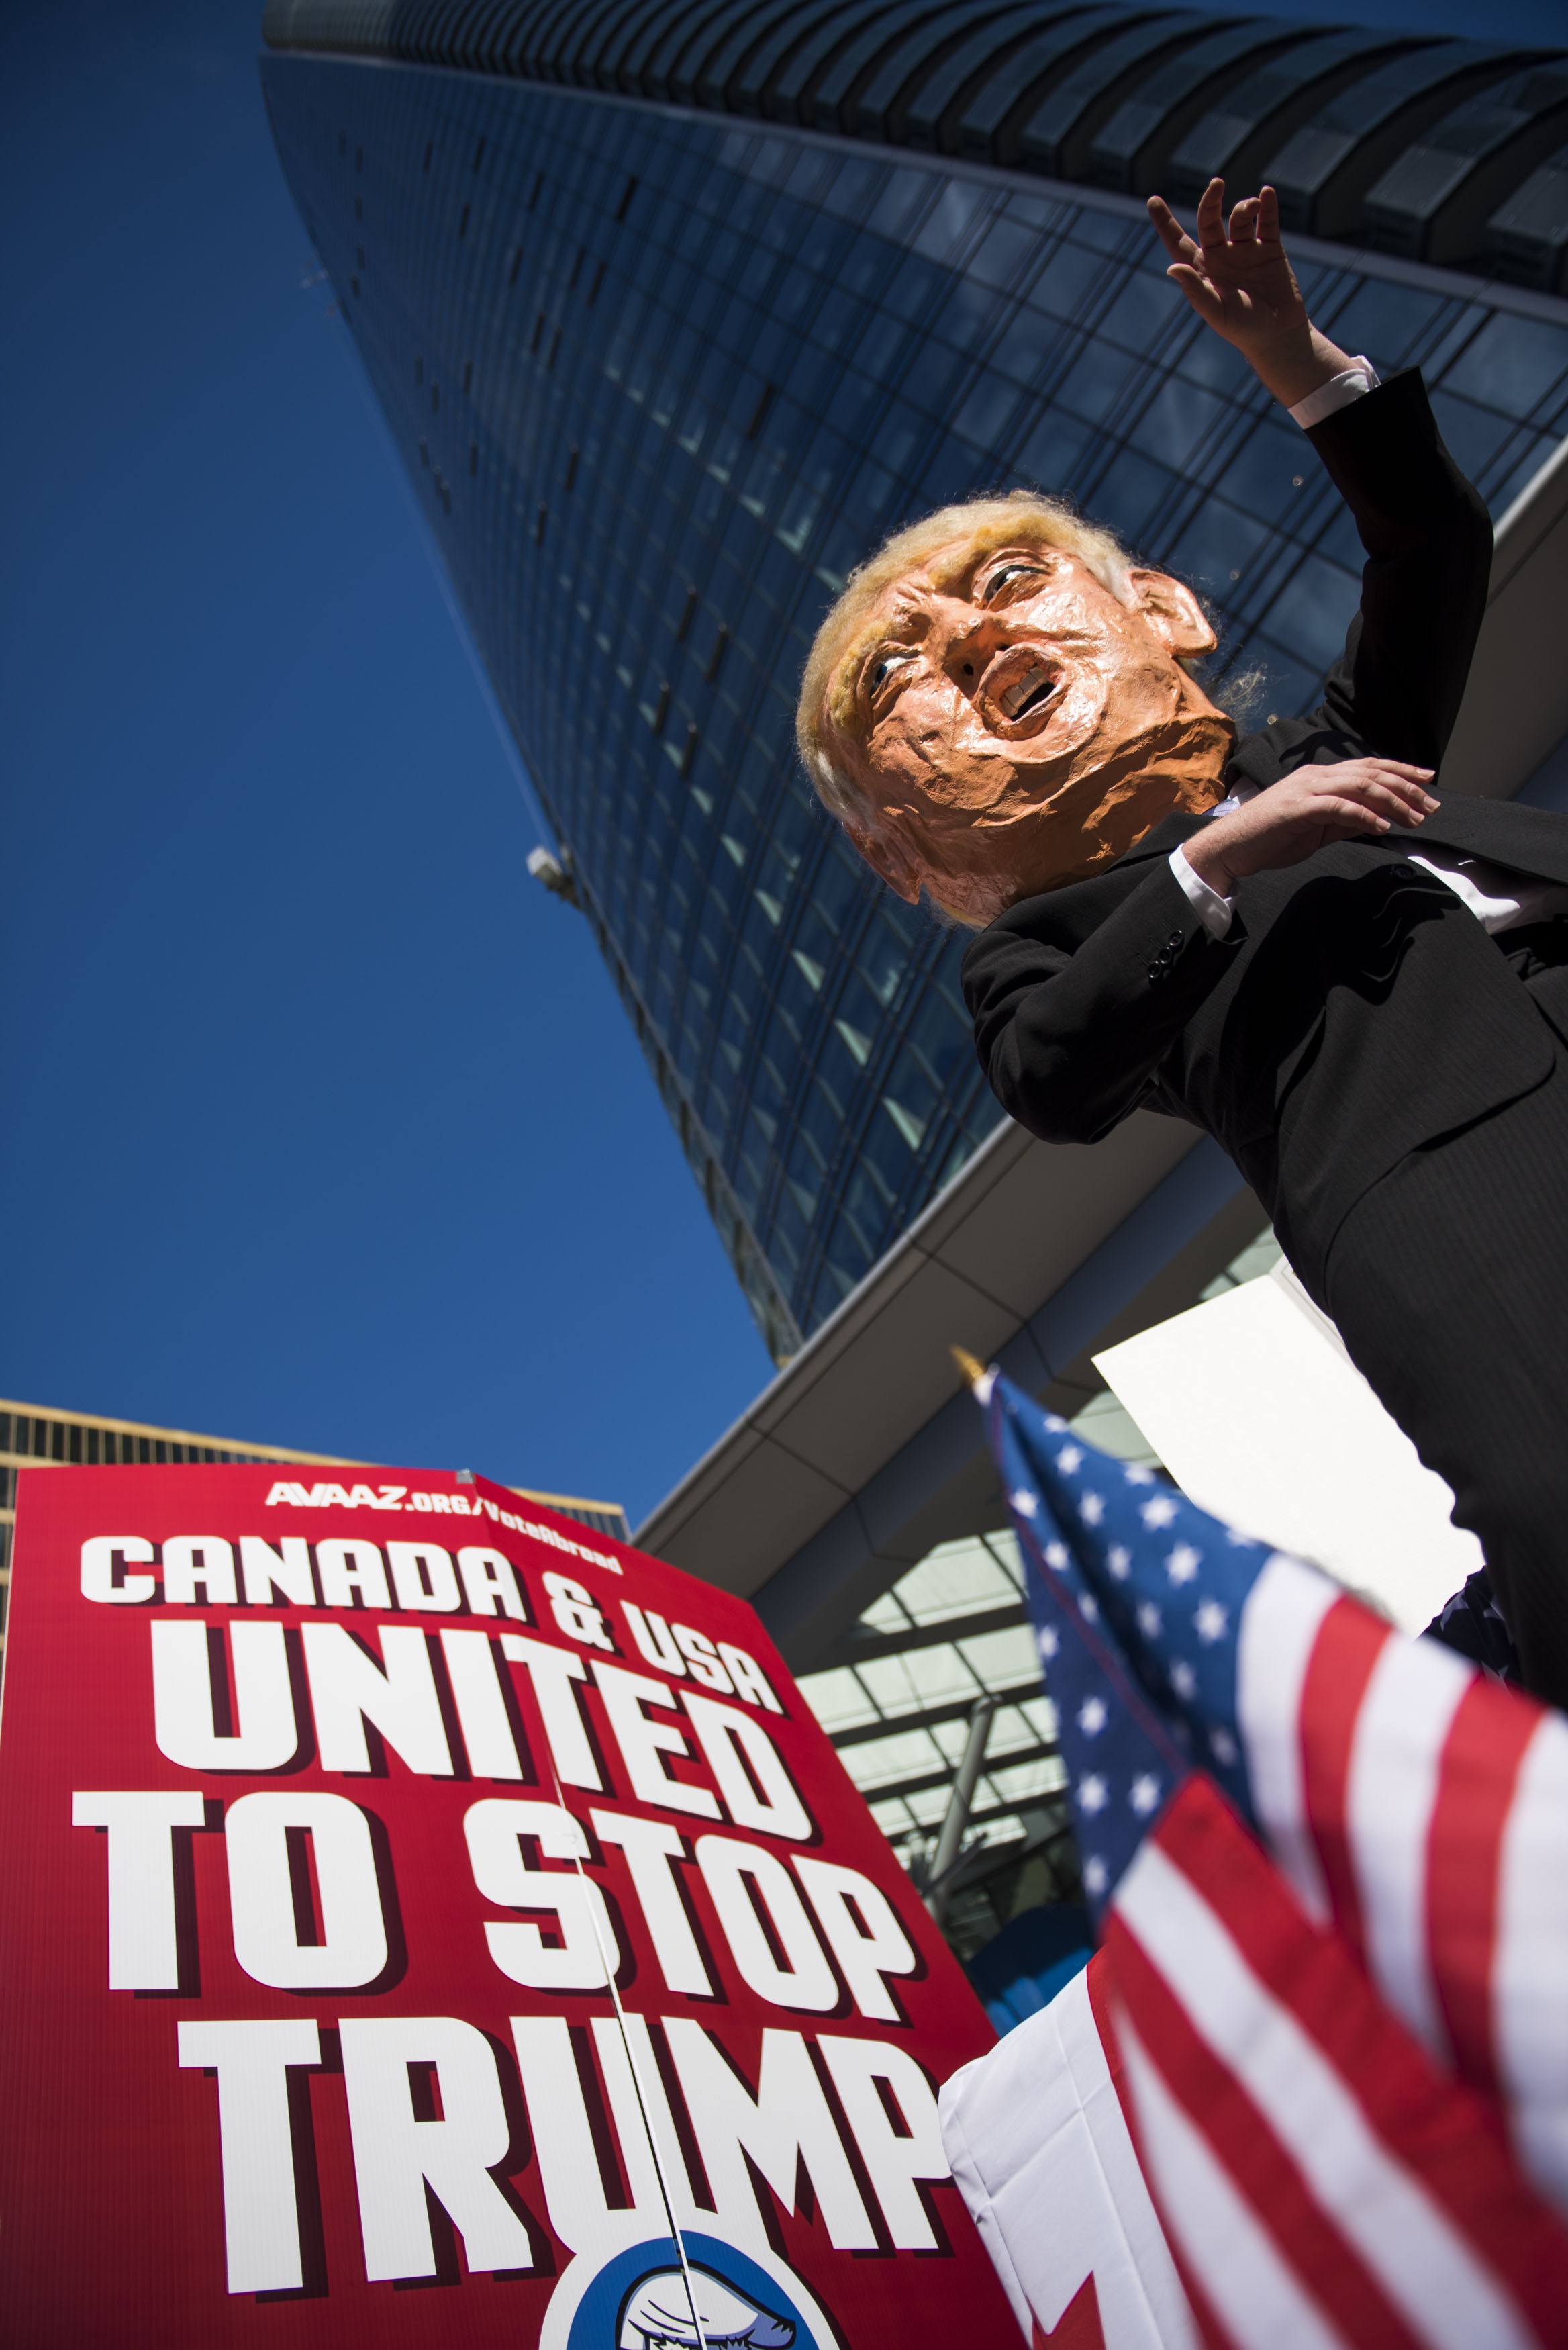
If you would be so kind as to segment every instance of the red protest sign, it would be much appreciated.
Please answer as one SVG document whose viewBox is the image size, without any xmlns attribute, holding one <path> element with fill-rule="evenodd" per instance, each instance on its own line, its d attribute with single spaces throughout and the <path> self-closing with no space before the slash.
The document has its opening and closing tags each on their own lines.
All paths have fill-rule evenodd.
<svg viewBox="0 0 1568 2350">
<path fill-rule="evenodd" d="M 347 1485 L 281 1479 L 268 1467 L 27 1471 L 21 1480 L 0 1742 L 0 2327 L 33 2350 L 249 2344 L 296 2350 L 447 2343 L 617 2350 L 683 2343 L 813 2350 L 1010 2334 L 1012 2320 L 944 2170 L 933 2085 L 992 2041 L 990 2024 L 747 1606 L 494 1486 L 421 1471 Z"/>
</svg>

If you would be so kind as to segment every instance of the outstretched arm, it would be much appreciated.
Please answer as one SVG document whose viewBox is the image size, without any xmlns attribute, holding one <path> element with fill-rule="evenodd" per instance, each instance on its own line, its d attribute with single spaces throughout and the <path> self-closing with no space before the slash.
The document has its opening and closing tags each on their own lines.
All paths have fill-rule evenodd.
<svg viewBox="0 0 1568 2350">
<path fill-rule="evenodd" d="M 1241 352 L 1264 386 L 1286 406 L 1294 406 L 1354 364 L 1351 359 L 1313 325 L 1281 237 L 1277 194 L 1270 186 L 1235 204 L 1226 223 L 1224 182 L 1211 180 L 1197 207 L 1197 239 L 1185 232 L 1162 197 L 1149 197 L 1147 210 L 1172 264 L 1167 272 L 1205 324 Z"/>
<path fill-rule="evenodd" d="M 1336 772 L 1354 789 L 1327 785 L 1329 768 L 1303 766 L 1240 814 L 1218 819 L 1186 852 L 1189 865 L 1223 894 L 1234 877 L 1298 861 L 1314 841 L 1314 816 L 1329 816 L 1328 837 L 1356 830 L 1417 823 L 1434 804 L 1426 792 L 1454 724 L 1486 602 L 1492 533 L 1485 504 L 1444 449 L 1418 376 L 1408 373 L 1328 411 L 1309 428 L 1315 452 L 1348 504 L 1366 554 L 1360 607 L 1312 723 L 1318 733 L 1303 759 L 1349 762 Z M 1150 198 L 1148 211 L 1171 262 L 1168 273 L 1208 327 L 1239 349 L 1271 392 L 1292 409 L 1357 364 L 1312 324 L 1280 235 L 1277 199 L 1270 187 L 1236 205 L 1226 222 L 1223 182 L 1212 181 L 1199 205 L 1197 239 L 1186 234 L 1162 199 Z M 1324 791 L 1345 806 L 1323 806 Z M 1365 811 L 1356 824 L 1349 803 Z"/>
</svg>

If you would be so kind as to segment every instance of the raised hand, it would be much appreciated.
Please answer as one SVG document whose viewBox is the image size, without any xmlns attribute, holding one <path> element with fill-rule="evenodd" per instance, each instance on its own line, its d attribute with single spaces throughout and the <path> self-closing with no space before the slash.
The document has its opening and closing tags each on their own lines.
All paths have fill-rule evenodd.
<svg viewBox="0 0 1568 2350">
<path fill-rule="evenodd" d="M 1190 868 L 1220 895 L 1229 897 L 1236 880 L 1260 871 L 1293 867 L 1334 839 L 1386 834 L 1393 827 L 1417 827 L 1438 804 L 1427 789 L 1432 770 L 1371 756 L 1355 761 L 1303 766 L 1254 796 L 1237 811 L 1212 819 L 1183 846 Z"/>
<path fill-rule="evenodd" d="M 1277 194 L 1270 185 L 1236 203 L 1226 222 L 1224 182 L 1217 178 L 1210 182 L 1197 207 L 1197 239 L 1186 233 L 1163 197 L 1149 196 L 1147 209 L 1172 264 L 1166 272 L 1206 325 L 1242 353 L 1268 389 L 1287 404 L 1293 404 L 1351 363 L 1344 353 L 1311 325 L 1302 293 L 1281 237 Z"/>
</svg>

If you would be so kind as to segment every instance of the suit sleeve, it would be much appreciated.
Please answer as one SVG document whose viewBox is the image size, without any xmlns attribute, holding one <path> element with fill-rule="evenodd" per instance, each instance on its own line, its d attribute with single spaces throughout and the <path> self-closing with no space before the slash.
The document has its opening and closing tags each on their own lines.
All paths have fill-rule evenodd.
<svg viewBox="0 0 1568 2350">
<path fill-rule="evenodd" d="M 1163 1055 L 1220 978 L 1245 933 L 1239 919 L 1223 941 L 1210 938 L 1163 857 L 1152 860 L 1135 888 L 1074 951 L 1039 934 L 1050 925 L 1050 897 L 1024 902 L 975 939 L 964 958 L 962 983 L 981 1063 L 993 1091 L 1010 1116 L 1043 1140 L 1094 1142 L 1137 1107 Z"/>
<path fill-rule="evenodd" d="M 1483 500 L 1456 465 L 1441 440 L 1419 375 L 1409 371 L 1389 380 L 1308 430 L 1308 436 L 1350 510 L 1366 553 L 1360 607 L 1348 632 L 1345 654 L 1328 674 L 1322 708 L 1327 724 L 1366 752 L 1435 768 L 1439 764 L 1458 713 L 1488 596 L 1492 526 Z"/>
</svg>

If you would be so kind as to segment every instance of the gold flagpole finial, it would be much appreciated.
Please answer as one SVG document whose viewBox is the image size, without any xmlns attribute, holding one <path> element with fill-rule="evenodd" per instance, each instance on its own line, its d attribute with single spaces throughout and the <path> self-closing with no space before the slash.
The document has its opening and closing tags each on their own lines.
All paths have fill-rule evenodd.
<svg viewBox="0 0 1568 2350">
<path fill-rule="evenodd" d="M 987 1378 L 986 1367 L 971 1353 L 963 1347 L 954 1345 L 950 1347 L 950 1354 L 964 1381 L 971 1389 L 979 1388 Z"/>
</svg>

